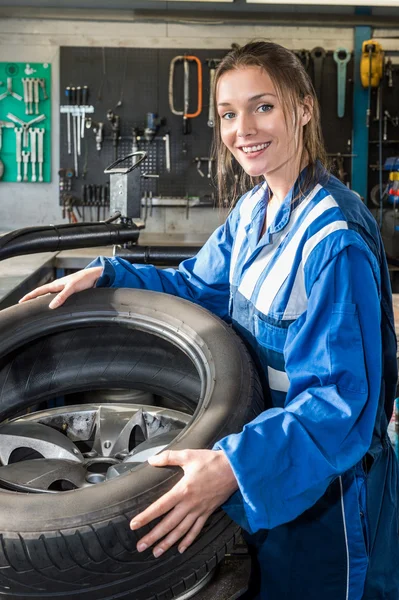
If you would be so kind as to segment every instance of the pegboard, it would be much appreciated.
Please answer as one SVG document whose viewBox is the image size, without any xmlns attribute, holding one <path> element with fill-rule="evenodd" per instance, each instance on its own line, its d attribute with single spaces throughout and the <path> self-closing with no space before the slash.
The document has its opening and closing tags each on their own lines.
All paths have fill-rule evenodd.
<svg viewBox="0 0 399 600">
<path fill-rule="evenodd" d="M 13 63 L 1 62 L 0 67 L 0 127 L 2 142 L 0 149 L 0 173 L 4 169 L 3 175 L 0 180 L 7 182 L 21 182 L 38 183 L 51 181 L 51 65 L 47 63 Z M 26 124 L 32 122 L 25 137 L 23 133 L 23 127 L 21 121 Z M 18 149 L 18 137 L 21 136 L 21 145 L 20 149 L 24 156 L 19 155 Z M 43 152 L 38 151 L 41 137 L 43 145 Z M 33 136 L 28 132 L 33 130 Z M 18 154 L 21 161 L 17 160 Z M 36 118 L 39 122 L 33 122 Z"/>
<path fill-rule="evenodd" d="M 208 163 L 202 162 L 203 178 L 197 169 L 196 157 L 209 157 L 213 131 L 207 124 L 209 100 L 209 70 L 206 64 L 206 58 L 221 58 L 228 50 L 185 50 L 199 57 L 203 65 L 203 109 L 200 117 L 190 120 L 191 133 L 183 136 L 183 118 L 170 113 L 168 96 L 169 66 L 173 57 L 184 54 L 181 49 L 158 50 L 134 48 L 69 48 L 61 48 L 61 73 L 60 82 L 62 103 L 67 86 L 87 85 L 89 89 L 88 103 L 94 107 L 94 113 L 90 116 L 94 121 L 104 123 L 104 141 L 100 152 L 96 151 L 95 136 L 91 130 L 86 130 L 79 160 L 79 178 L 71 178 L 71 193 L 79 198 L 83 184 L 104 185 L 108 178 L 102 170 L 115 160 L 111 136 L 111 127 L 106 116 L 109 109 L 120 116 L 120 142 L 118 148 L 118 158 L 132 152 L 132 128 L 143 130 L 146 125 L 146 112 L 156 113 L 161 122 L 155 139 L 150 143 L 142 139 L 138 142 L 138 149 L 146 151 L 149 158 L 142 164 L 141 172 L 160 175 L 158 179 L 142 179 L 142 189 L 164 197 L 199 197 L 208 202 L 215 191 L 208 176 Z M 60 127 L 60 168 L 70 171 L 74 166 L 73 156 L 68 154 L 67 139 L 67 118 L 62 113 Z M 178 109 L 183 106 L 183 63 L 177 63 L 174 80 L 175 104 Z M 197 73 L 194 65 L 190 65 L 190 109 L 195 110 L 197 91 Z M 170 151 L 171 171 L 166 171 L 165 145 L 162 139 L 165 133 L 170 133 Z M 121 99 L 121 106 L 117 106 Z"/>
<path fill-rule="evenodd" d="M 61 66 L 60 87 L 61 104 L 67 86 L 89 86 L 89 104 L 94 107 L 93 120 L 104 123 L 104 139 L 101 151 L 96 151 L 95 137 L 92 130 L 86 130 L 79 159 L 79 177 L 69 180 L 71 193 L 78 201 L 82 196 L 82 185 L 104 185 L 109 177 L 102 172 L 114 159 L 110 124 L 105 117 L 109 108 L 120 117 L 120 142 L 118 148 L 118 158 L 132 152 L 132 128 L 144 129 L 147 112 L 156 113 L 161 121 L 156 138 L 150 143 L 141 139 L 137 147 L 149 154 L 140 171 L 159 175 L 159 179 L 142 179 L 142 192 L 150 191 L 155 195 L 166 197 L 199 197 L 203 200 L 214 199 L 215 189 L 208 175 L 208 162 L 201 162 L 202 177 L 197 168 L 196 157 L 210 157 L 213 131 L 207 124 L 209 101 L 209 69 L 205 59 L 222 58 L 230 49 L 208 50 L 188 48 L 184 49 L 102 48 L 82 47 L 62 47 L 60 55 Z M 352 120 L 352 83 L 353 59 L 347 66 L 345 115 L 340 119 L 337 114 L 337 68 L 332 52 L 327 52 L 324 62 L 320 99 L 322 110 L 322 125 L 328 153 L 351 154 Z M 199 117 L 190 120 L 191 132 L 187 135 L 183 135 L 182 117 L 172 114 L 169 107 L 168 91 L 170 62 L 175 56 L 183 54 L 195 55 L 201 60 L 203 71 L 203 109 Z M 67 152 L 67 115 L 61 115 L 60 156 L 60 168 L 73 173 L 73 156 Z M 174 102 L 177 109 L 183 109 L 183 63 L 176 63 L 174 82 Z M 196 111 L 197 77 L 195 64 L 190 62 L 190 112 Z M 161 138 L 167 131 L 170 135 L 171 172 L 166 171 L 165 146 Z M 350 181 L 350 158 L 344 158 L 345 180 Z M 309 73 L 313 77 L 312 64 L 310 60 Z"/>
</svg>

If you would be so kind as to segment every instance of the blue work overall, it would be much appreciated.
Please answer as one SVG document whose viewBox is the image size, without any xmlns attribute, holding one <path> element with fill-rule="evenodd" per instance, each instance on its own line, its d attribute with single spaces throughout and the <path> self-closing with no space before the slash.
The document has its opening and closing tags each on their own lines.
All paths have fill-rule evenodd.
<svg viewBox="0 0 399 600">
<path fill-rule="evenodd" d="M 262 235 L 269 196 L 266 182 L 246 194 L 194 259 L 185 260 L 177 269 L 158 270 L 148 265 L 131 265 L 119 258 L 99 258 L 88 266 L 105 266 L 97 286 L 145 288 L 174 294 L 199 303 L 231 323 L 244 339 L 258 367 L 264 389 L 265 411 L 245 426 L 241 433 L 226 436 L 214 448 L 225 452 L 240 487 L 223 508 L 243 528 L 254 562 L 248 598 L 267 600 L 399 600 L 398 465 L 386 432 L 397 382 L 396 345 L 387 267 L 377 224 L 356 195 L 320 168 L 319 184 L 301 193 L 304 173 L 287 196 L 266 232 Z"/>
</svg>

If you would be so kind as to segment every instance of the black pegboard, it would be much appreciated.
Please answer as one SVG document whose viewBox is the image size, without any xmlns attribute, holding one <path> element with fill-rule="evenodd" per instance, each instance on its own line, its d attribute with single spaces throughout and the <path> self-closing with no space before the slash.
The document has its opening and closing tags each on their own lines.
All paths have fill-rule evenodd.
<svg viewBox="0 0 399 600">
<path fill-rule="evenodd" d="M 165 166 L 165 144 L 158 138 L 150 143 L 140 140 L 138 147 L 148 153 L 148 157 L 141 171 L 160 175 L 159 179 L 143 180 L 143 188 L 163 196 L 179 197 L 184 196 L 208 197 L 215 191 L 209 179 L 198 174 L 194 157 L 209 157 L 213 131 L 207 124 L 209 100 L 209 72 L 205 59 L 222 57 L 228 50 L 214 50 L 176 49 L 158 50 L 135 48 L 76 48 L 62 47 L 60 57 L 60 83 L 61 105 L 64 101 L 65 86 L 87 85 L 89 89 L 89 102 L 95 109 L 92 119 L 104 123 L 105 140 L 100 154 L 96 150 L 94 135 L 91 130 L 86 130 L 79 162 L 79 178 L 72 181 L 72 194 L 79 196 L 82 184 L 104 184 L 109 178 L 102 172 L 114 159 L 110 125 L 106 118 L 107 110 L 111 109 L 120 116 L 121 138 L 117 156 L 122 156 L 132 151 L 132 127 L 144 129 L 147 111 L 155 113 L 163 120 L 157 138 L 169 131 L 170 137 L 171 172 L 167 172 Z M 203 63 L 203 110 L 200 116 L 190 120 L 191 133 L 183 137 L 182 128 L 182 118 L 170 113 L 168 96 L 169 66 L 173 56 L 194 53 Z M 60 136 L 60 168 L 73 168 L 73 155 L 68 155 L 67 142 L 66 115 L 61 115 Z M 175 105 L 177 109 L 182 108 L 183 92 L 183 72 L 182 63 L 177 63 L 175 74 Z M 190 93 L 192 100 L 191 112 L 196 108 L 196 68 L 190 64 Z M 87 159 L 87 175 L 83 179 L 82 170 Z M 122 106 L 116 107 L 123 92 Z M 207 165 L 203 162 L 203 170 L 207 175 Z"/>
<path fill-rule="evenodd" d="M 198 173 L 194 158 L 198 156 L 205 157 L 210 155 L 213 131 L 207 124 L 209 100 L 209 70 L 206 63 L 207 58 L 221 58 L 229 49 L 208 50 L 188 48 L 177 49 L 62 47 L 60 54 L 60 70 L 61 104 L 65 103 L 64 92 L 66 86 L 88 85 L 90 94 L 89 101 L 95 108 L 93 119 L 104 123 L 105 138 L 101 153 L 96 152 L 94 135 L 91 130 L 86 130 L 79 162 L 80 178 L 72 180 L 72 195 L 80 198 L 82 184 L 104 184 L 109 178 L 102 172 L 114 159 L 110 125 L 106 118 L 107 109 L 111 109 L 120 116 L 121 138 L 117 156 L 128 154 L 132 147 L 132 127 L 144 129 L 146 112 L 155 112 L 164 121 L 158 135 L 170 132 L 171 173 L 166 172 L 164 143 L 157 139 L 151 143 L 140 141 L 138 149 L 148 151 L 149 158 L 143 165 L 142 171 L 159 174 L 159 179 L 142 180 L 142 192 L 146 189 L 158 195 L 175 197 L 190 196 L 208 197 L 215 192 L 210 180 Z M 351 153 L 348 143 L 352 136 L 352 85 L 353 59 L 347 64 L 347 78 L 345 115 L 342 119 L 337 116 L 337 68 L 332 52 L 327 52 L 324 62 L 321 93 L 322 127 L 328 153 Z M 196 55 L 203 64 L 203 109 L 200 116 L 190 120 L 191 133 L 184 136 L 182 132 L 182 117 L 171 114 L 168 97 L 169 67 L 172 58 L 186 53 Z M 67 146 L 66 115 L 61 115 L 60 136 L 60 168 L 73 168 L 73 155 L 68 155 Z M 181 110 L 183 98 L 183 64 L 177 62 L 175 74 L 175 107 Z M 196 69 L 192 63 L 190 67 L 190 96 L 192 100 L 189 111 L 194 111 L 196 106 Z M 345 159 L 344 167 L 349 181 L 351 160 Z M 82 170 L 87 161 L 87 174 L 83 179 Z M 309 63 L 309 75 L 313 76 L 312 62 Z M 122 106 L 115 108 L 122 95 L 123 99 Z M 207 164 L 203 163 L 203 172 L 207 175 Z"/>
</svg>

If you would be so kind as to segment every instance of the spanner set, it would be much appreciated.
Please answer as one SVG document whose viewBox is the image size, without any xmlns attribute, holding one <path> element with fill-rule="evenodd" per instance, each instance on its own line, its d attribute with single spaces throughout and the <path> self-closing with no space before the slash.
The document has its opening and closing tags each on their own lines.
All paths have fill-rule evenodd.
<svg viewBox="0 0 399 600">
<path fill-rule="evenodd" d="M 45 162 L 50 162 L 50 136 L 49 126 L 51 107 L 49 99 L 50 79 L 51 68 L 48 64 L 24 63 L 0 63 L 0 80 L 2 73 L 6 74 L 3 84 L 6 88 L 4 92 L 0 93 L 0 177 L 7 181 L 14 181 L 18 183 L 41 183 L 50 179 L 49 168 L 45 169 Z"/>
</svg>

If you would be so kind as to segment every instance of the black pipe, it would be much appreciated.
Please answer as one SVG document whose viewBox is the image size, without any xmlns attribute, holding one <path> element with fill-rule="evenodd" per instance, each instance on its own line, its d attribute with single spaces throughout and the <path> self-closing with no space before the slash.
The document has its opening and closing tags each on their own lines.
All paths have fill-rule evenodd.
<svg viewBox="0 0 399 600">
<path fill-rule="evenodd" d="M 67 224 L 25 228 L 11 232 L 0 237 L 0 260 L 17 256 L 49 251 L 50 252 L 57 252 L 62 250 L 83 248 L 100 246 L 119 245 L 136 242 L 139 236 L 140 230 L 132 223 L 89 223 Z"/>
<path fill-rule="evenodd" d="M 121 249 L 117 248 L 115 255 L 126 260 L 131 263 L 157 264 L 160 265 L 176 266 L 181 262 L 196 255 L 202 246 L 144 246 L 136 245 L 128 249 Z"/>
</svg>

